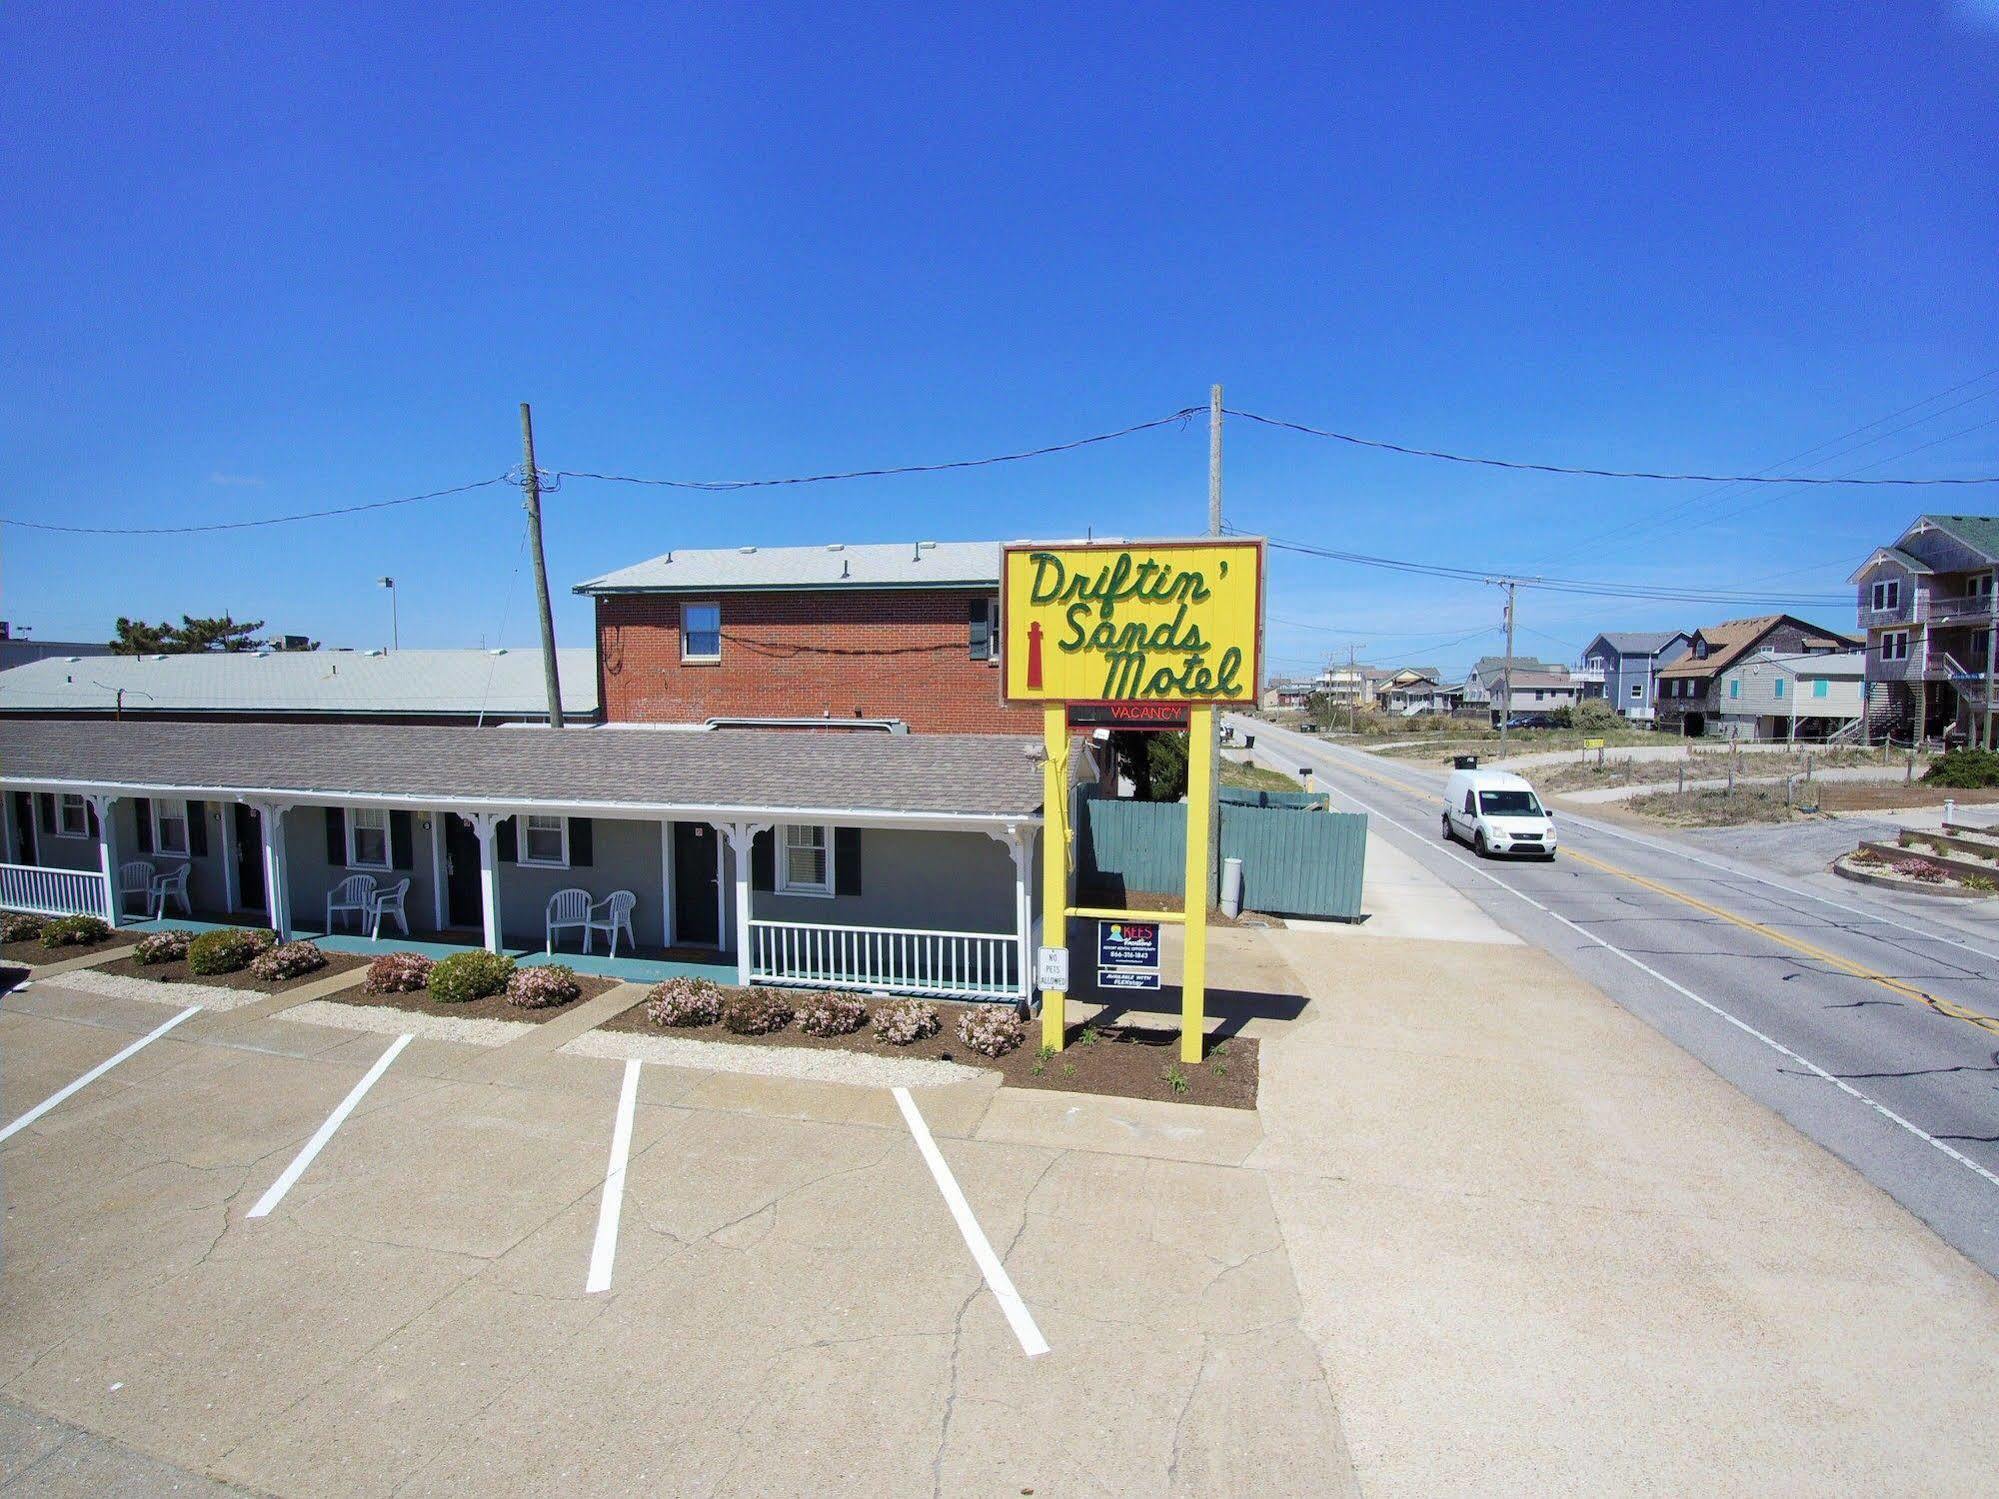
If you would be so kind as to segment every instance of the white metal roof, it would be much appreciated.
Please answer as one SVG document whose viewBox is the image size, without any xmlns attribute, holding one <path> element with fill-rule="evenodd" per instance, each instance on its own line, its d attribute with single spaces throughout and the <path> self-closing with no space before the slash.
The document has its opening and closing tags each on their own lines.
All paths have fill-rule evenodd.
<svg viewBox="0 0 1999 1499">
<path fill-rule="evenodd" d="M 995 541 L 911 542 L 881 544 L 676 550 L 574 585 L 574 592 L 589 594 L 632 592 L 826 588 L 958 586 L 998 586 L 1002 543 Z"/>
<path fill-rule="evenodd" d="M 435 714 L 516 716 L 541 712 L 547 706 L 540 649 L 492 650 L 398 650 L 382 654 L 348 651 L 211 653 L 141 656 L 56 657 L 0 671 L 0 713 L 43 711 L 112 711 L 123 688 L 125 712 L 253 712 L 367 715 Z M 564 710 L 581 716 L 596 712 L 597 688 L 594 649 L 557 649 Z"/>
</svg>

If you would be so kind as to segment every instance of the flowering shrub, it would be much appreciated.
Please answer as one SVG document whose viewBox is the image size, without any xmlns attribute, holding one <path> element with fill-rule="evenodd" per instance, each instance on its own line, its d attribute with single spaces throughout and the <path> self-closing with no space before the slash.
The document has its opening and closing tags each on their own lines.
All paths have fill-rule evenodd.
<svg viewBox="0 0 1999 1499">
<path fill-rule="evenodd" d="M 69 946 L 83 946 L 103 941 L 111 935 L 111 928 L 100 918 L 78 915 L 65 917 L 45 923 L 41 929 L 40 940 L 43 947 L 53 949 Z"/>
<path fill-rule="evenodd" d="M 202 933 L 189 940 L 186 957 L 190 972 L 197 975 L 217 975 L 242 970 L 252 959 L 276 946 L 276 934 L 268 929 L 249 929 L 227 928 Z"/>
<path fill-rule="evenodd" d="M 905 1046 L 937 1033 L 941 1026 L 936 1006 L 922 1000 L 906 999 L 878 1007 L 873 1014 L 873 1030 L 877 1039 L 890 1045 Z"/>
<path fill-rule="evenodd" d="M 1874 865 L 1886 862 L 1882 855 L 1874 849 L 1863 847 L 1848 857 L 1850 863 L 1865 865 Z"/>
<path fill-rule="evenodd" d="M 867 1008 L 861 1001 L 844 996 L 827 994 L 808 997 L 797 1011 L 797 1027 L 806 1034 L 821 1037 L 830 1037 L 850 1034 L 860 1029 L 867 1019 Z"/>
<path fill-rule="evenodd" d="M 186 958 L 194 933 L 184 929 L 171 929 L 148 934 L 139 941 L 135 953 L 136 961 L 142 965 L 154 965 L 182 960 Z"/>
<path fill-rule="evenodd" d="M 720 987 L 707 979 L 682 975 L 660 983 L 649 992 L 645 1010 L 648 1022 L 659 1026 L 688 1028 L 716 1024 L 721 1018 L 723 996 Z"/>
<path fill-rule="evenodd" d="M 558 1006 L 572 1002 L 580 996 L 581 989 L 573 970 L 565 965 L 538 965 L 517 970 L 506 984 L 506 998 L 511 1004 L 524 1008 L 538 1008 Z"/>
<path fill-rule="evenodd" d="M 364 992 L 377 995 L 415 992 L 426 988 L 435 962 L 425 955 L 405 950 L 381 955 L 370 963 L 363 985 Z"/>
<path fill-rule="evenodd" d="M 251 960 L 248 966 L 253 976 L 263 981 L 281 981 L 296 978 L 325 966 L 328 958 L 310 941 L 290 941 L 277 946 Z"/>
<path fill-rule="evenodd" d="M 455 954 L 434 964 L 428 977 L 428 990 L 433 998 L 442 1003 L 464 1003 L 493 995 L 504 989 L 515 971 L 514 960 L 482 949 Z"/>
<path fill-rule="evenodd" d="M 11 913 L 0 917 L 0 941 L 11 942 L 31 940 L 40 937 L 46 926 L 46 919 L 38 915 L 22 913 Z"/>
<path fill-rule="evenodd" d="M 1015 1011 L 1009 1006 L 994 1005 L 965 1011 L 959 1018 L 957 1032 L 961 1041 L 972 1050 L 986 1056 L 996 1058 L 1022 1044 L 1023 1032 Z"/>
<path fill-rule="evenodd" d="M 1929 860 L 1921 858 L 1909 858 L 1896 861 L 1891 867 L 1898 873 L 1908 878 L 1927 884 L 1941 884 L 1947 882 L 1948 874 L 1942 867 Z"/>
<path fill-rule="evenodd" d="M 747 990 L 732 997 L 722 1006 L 722 1024 L 733 1033 L 745 1035 L 765 1034 L 780 1030 L 790 1023 L 794 1012 L 789 1002 L 779 994 L 764 990 Z"/>
</svg>

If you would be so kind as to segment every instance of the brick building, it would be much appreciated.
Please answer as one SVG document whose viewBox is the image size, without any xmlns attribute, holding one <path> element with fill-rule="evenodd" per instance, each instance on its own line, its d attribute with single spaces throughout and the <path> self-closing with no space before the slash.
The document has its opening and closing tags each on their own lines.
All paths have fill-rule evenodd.
<svg viewBox="0 0 1999 1499">
<path fill-rule="evenodd" d="M 595 599 L 600 703 L 605 723 L 702 723 L 712 719 L 888 721 L 918 733 L 1039 733 L 1041 714 L 1033 707 L 1007 707 L 1001 700 L 998 621 L 999 542 L 919 543 L 674 551 L 576 585 L 577 592 Z"/>
</svg>

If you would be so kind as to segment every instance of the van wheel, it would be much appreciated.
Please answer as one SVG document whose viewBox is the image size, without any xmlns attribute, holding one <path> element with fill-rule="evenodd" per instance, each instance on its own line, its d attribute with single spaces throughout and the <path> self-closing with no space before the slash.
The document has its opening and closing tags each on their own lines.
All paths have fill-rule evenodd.
<svg viewBox="0 0 1999 1499">
<path fill-rule="evenodd" d="M 1454 840 L 1454 834 L 1449 814 L 1444 813 L 1441 820 L 1441 838 L 1447 843 Z"/>
<path fill-rule="evenodd" d="M 1475 833 L 1473 848 L 1476 855 L 1481 858 L 1489 857 L 1488 850 L 1484 835 L 1482 830 Z"/>
</svg>

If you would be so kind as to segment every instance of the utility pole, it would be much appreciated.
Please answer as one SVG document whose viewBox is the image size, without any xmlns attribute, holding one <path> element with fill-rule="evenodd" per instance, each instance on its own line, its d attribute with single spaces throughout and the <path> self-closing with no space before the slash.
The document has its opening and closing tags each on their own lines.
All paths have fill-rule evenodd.
<svg viewBox="0 0 1999 1499">
<path fill-rule="evenodd" d="M 1511 716 L 1511 666 L 1514 655 L 1515 603 L 1516 582 L 1510 579 L 1500 580 L 1506 591 L 1506 600 L 1504 608 L 1505 640 L 1501 679 L 1502 685 L 1502 703 L 1500 733 L 1500 760 L 1505 758 L 1508 734 L 1508 722 Z"/>
<path fill-rule="evenodd" d="M 529 403 L 521 402 L 520 413 L 524 458 L 522 484 L 537 595 L 549 726 L 558 729 L 564 727 L 558 667 L 542 537 L 539 476 L 536 465 Z"/>
<path fill-rule="evenodd" d="M 1210 537 L 1220 538 L 1223 526 L 1222 495 L 1222 441 L 1223 387 L 1217 383 L 1211 386 L 1210 415 L 1208 526 Z M 1207 756 L 1210 772 L 1207 885 L 1207 898 L 1211 904 L 1219 900 L 1221 859 L 1220 796 L 1219 715 L 1211 715 L 1217 740 Z M 1252 691 L 1260 697 L 1262 682 L 1252 683 Z"/>
</svg>

